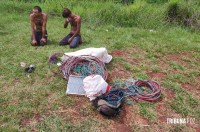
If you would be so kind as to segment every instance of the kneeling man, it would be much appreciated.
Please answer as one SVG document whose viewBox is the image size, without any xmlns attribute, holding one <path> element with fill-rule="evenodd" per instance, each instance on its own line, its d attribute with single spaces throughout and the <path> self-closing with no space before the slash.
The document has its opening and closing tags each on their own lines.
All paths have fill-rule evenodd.
<svg viewBox="0 0 200 132">
<path fill-rule="evenodd" d="M 43 13 L 42 14 L 42 10 L 39 6 L 35 6 L 33 9 L 31 14 L 30 15 L 31 32 L 32 36 L 31 38 L 32 42 L 31 41 L 32 46 L 41 46 L 39 45 L 43 46 L 47 44 L 47 32 L 46 28 L 47 18 L 47 14 Z"/>
<path fill-rule="evenodd" d="M 68 25 L 69 22 L 71 26 L 71 28 L 70 33 L 60 41 L 60 45 L 65 45 L 69 44 L 70 48 L 74 48 L 78 46 L 78 45 L 82 43 L 81 35 L 80 34 L 81 24 L 81 20 L 80 16 L 76 15 L 72 13 L 71 12 L 68 8 L 64 8 L 62 15 L 65 19 L 64 26 L 65 29 Z"/>
</svg>

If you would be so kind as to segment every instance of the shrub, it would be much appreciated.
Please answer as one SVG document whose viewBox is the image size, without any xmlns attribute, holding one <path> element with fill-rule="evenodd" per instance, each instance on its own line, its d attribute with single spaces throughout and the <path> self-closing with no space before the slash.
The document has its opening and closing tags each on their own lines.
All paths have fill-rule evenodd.
<svg viewBox="0 0 200 132">
<path fill-rule="evenodd" d="M 200 13 L 198 8 L 198 3 L 197 5 L 196 1 L 188 2 L 172 1 L 170 1 L 168 6 L 166 15 L 166 19 L 169 23 L 176 24 L 183 26 L 185 26 L 193 28 L 200 29 L 200 21 L 199 23 Z M 195 6 L 196 4 L 197 6 Z"/>
</svg>

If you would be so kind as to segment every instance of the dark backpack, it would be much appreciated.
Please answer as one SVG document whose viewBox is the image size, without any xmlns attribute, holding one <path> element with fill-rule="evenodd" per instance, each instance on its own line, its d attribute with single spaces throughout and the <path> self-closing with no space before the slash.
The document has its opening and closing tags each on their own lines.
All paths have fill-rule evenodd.
<svg viewBox="0 0 200 132">
<path fill-rule="evenodd" d="M 122 107 L 122 103 L 124 102 L 124 98 L 125 96 L 123 90 L 124 89 L 118 88 L 114 88 L 112 89 L 107 93 L 97 97 L 94 101 L 93 99 L 93 104 L 97 109 L 100 113 L 106 116 L 114 116 L 118 114 L 119 114 L 120 111 Z"/>
</svg>

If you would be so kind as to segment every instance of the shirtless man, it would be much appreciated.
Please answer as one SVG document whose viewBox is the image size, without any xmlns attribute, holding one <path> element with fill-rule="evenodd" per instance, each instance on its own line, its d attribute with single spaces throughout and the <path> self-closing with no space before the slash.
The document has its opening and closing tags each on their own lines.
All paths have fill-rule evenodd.
<svg viewBox="0 0 200 132">
<path fill-rule="evenodd" d="M 65 45 L 69 44 L 70 48 L 74 48 L 78 46 L 81 42 L 82 43 L 80 32 L 81 24 L 81 20 L 80 16 L 78 16 L 72 13 L 71 12 L 68 8 L 64 8 L 62 15 L 65 19 L 66 18 L 64 23 L 64 27 L 65 29 L 68 25 L 69 22 L 71 26 L 71 30 L 69 34 L 60 41 L 60 45 Z"/>
<path fill-rule="evenodd" d="M 42 14 L 42 10 L 39 6 L 35 6 L 33 9 L 31 14 L 30 15 L 30 19 L 32 38 L 31 36 L 32 43 L 31 41 L 32 46 L 36 46 L 37 44 L 37 46 L 41 45 L 42 46 L 46 44 L 47 44 L 47 33 L 46 28 L 47 18 L 47 14 L 43 13 Z"/>
</svg>

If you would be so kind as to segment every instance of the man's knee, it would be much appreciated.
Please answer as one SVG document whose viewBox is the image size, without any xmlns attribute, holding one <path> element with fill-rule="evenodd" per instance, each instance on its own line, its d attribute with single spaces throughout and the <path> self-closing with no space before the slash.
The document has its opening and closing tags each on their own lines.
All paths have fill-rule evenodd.
<svg viewBox="0 0 200 132">
<path fill-rule="evenodd" d="M 61 45 L 62 46 L 67 44 L 65 43 L 61 41 L 60 40 L 59 45 Z"/>
<path fill-rule="evenodd" d="M 33 43 L 32 41 L 29 43 L 33 46 L 38 46 L 38 43 Z"/>
<path fill-rule="evenodd" d="M 32 46 L 37 46 L 37 44 L 33 44 L 31 43 Z"/>
<path fill-rule="evenodd" d="M 70 43 L 69 47 L 71 48 L 75 48 L 79 45 L 71 45 Z"/>
<path fill-rule="evenodd" d="M 66 42 L 68 41 L 64 39 L 60 41 L 59 44 L 60 45 L 66 45 L 70 43 Z"/>
<path fill-rule="evenodd" d="M 79 42 L 78 41 L 74 41 L 74 40 L 70 43 L 69 47 L 72 48 L 76 48 L 79 44 Z"/>
<path fill-rule="evenodd" d="M 40 43 L 41 46 L 43 46 L 47 44 L 47 41 L 45 42 L 41 40 Z"/>
</svg>

